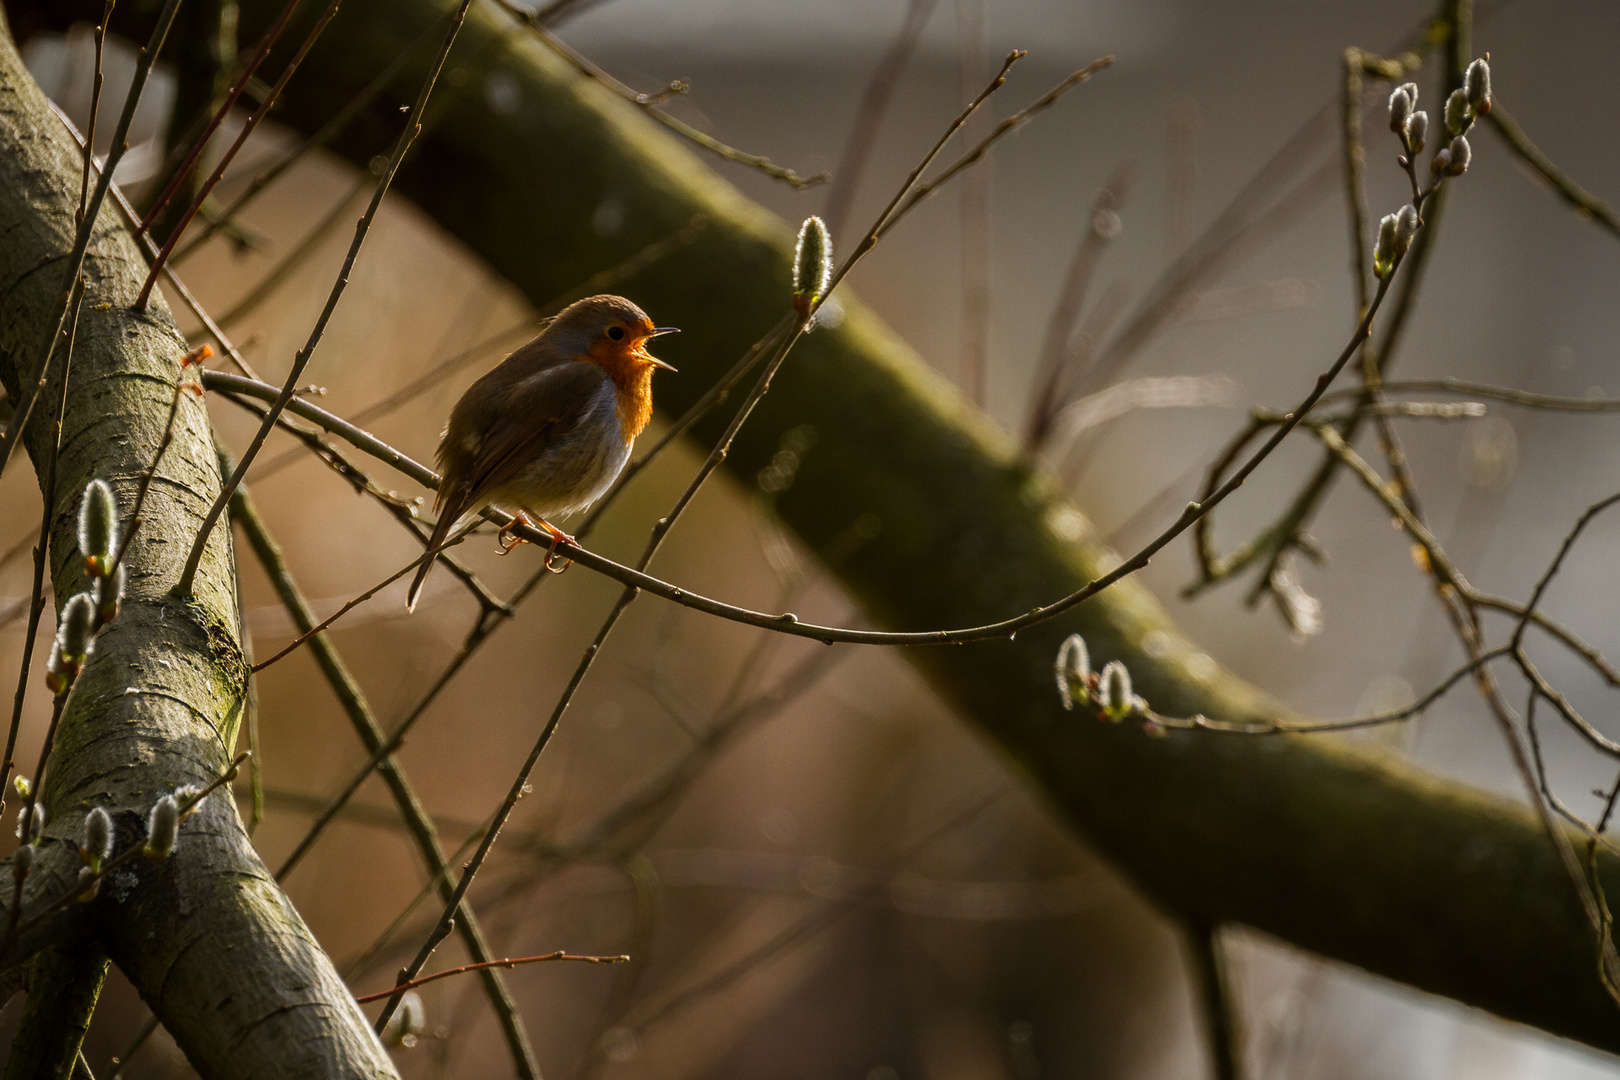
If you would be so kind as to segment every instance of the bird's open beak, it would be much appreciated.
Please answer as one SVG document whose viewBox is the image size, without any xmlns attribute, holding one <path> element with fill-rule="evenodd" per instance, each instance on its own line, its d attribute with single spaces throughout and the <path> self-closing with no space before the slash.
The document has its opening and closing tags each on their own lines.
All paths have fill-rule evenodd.
<svg viewBox="0 0 1620 1080">
<path fill-rule="evenodd" d="M 646 353 L 643 347 L 643 354 L 653 366 L 673 372 L 678 371 L 674 366 Z M 664 335 L 680 332 L 679 328 L 671 327 L 654 328 L 643 341 Z"/>
</svg>

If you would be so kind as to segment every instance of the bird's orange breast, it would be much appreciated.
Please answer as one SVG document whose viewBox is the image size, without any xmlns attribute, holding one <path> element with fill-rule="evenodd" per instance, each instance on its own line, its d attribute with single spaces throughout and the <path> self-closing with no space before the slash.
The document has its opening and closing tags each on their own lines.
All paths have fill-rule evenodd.
<svg viewBox="0 0 1620 1080">
<path fill-rule="evenodd" d="M 602 368 L 611 378 L 615 386 L 618 416 L 621 424 L 621 436 L 627 443 L 633 441 L 648 425 L 652 412 L 652 393 L 651 388 L 653 368 L 643 357 L 639 348 L 629 349 L 598 346 L 592 348 L 589 360 Z"/>
</svg>

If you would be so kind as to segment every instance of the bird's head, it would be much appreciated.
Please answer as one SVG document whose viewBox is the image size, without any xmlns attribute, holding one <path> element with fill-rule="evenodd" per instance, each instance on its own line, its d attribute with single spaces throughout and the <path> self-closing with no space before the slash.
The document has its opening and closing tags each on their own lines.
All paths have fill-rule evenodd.
<svg viewBox="0 0 1620 1080">
<path fill-rule="evenodd" d="M 564 354 L 599 364 L 617 378 L 650 367 L 674 371 L 673 366 L 652 356 L 646 349 L 647 342 L 660 335 L 677 332 L 675 327 L 655 327 L 649 317 L 635 304 L 625 298 L 613 295 L 598 295 L 578 301 L 562 311 L 546 329 L 546 336 L 552 338 Z"/>
</svg>

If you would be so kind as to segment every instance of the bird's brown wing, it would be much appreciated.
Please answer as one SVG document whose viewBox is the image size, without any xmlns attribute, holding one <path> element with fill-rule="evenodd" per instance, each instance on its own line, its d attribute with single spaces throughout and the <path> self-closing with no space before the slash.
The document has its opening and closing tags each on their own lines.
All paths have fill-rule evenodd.
<svg viewBox="0 0 1620 1080">
<path fill-rule="evenodd" d="M 585 419 L 602 385 L 604 373 L 592 363 L 572 362 L 546 367 L 527 376 L 492 378 L 500 367 L 473 385 L 456 405 L 437 454 L 442 478 L 436 500 L 439 517 L 428 544 L 430 553 L 442 545 L 459 517 L 480 505 L 556 439 L 569 433 Z M 430 557 L 420 565 L 408 593 L 407 608 L 413 610 L 436 558 Z"/>
<path fill-rule="evenodd" d="M 486 425 L 461 477 L 467 494 L 464 509 L 474 509 L 513 478 L 555 441 L 573 432 L 595 407 L 606 375 L 597 365 L 577 361 L 546 368 L 504 392 L 505 399 L 484 410 L 483 415 L 500 418 Z M 450 431 L 455 433 L 454 419 Z"/>
</svg>

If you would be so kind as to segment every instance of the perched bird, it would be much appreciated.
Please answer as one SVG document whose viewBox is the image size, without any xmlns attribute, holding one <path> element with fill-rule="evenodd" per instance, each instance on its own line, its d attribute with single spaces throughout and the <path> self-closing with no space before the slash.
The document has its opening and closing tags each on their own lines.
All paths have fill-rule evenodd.
<svg viewBox="0 0 1620 1080">
<path fill-rule="evenodd" d="M 652 412 L 651 381 L 653 368 L 676 369 L 645 351 L 648 340 L 676 329 L 656 327 L 637 305 L 617 295 L 599 295 L 573 303 L 543 327 L 540 334 L 474 383 L 454 406 L 436 455 L 441 477 L 435 505 L 439 516 L 429 544 L 430 553 L 441 546 L 458 520 L 491 504 L 514 515 L 514 524 L 528 524 L 548 531 L 556 545 L 573 539 L 546 520 L 585 509 L 604 494 L 625 466 L 635 437 L 646 427 Z M 413 609 L 436 557 L 430 557 L 420 565 L 408 595 L 408 608 Z M 509 526 L 502 531 L 503 548 L 514 546 Z"/>
</svg>

